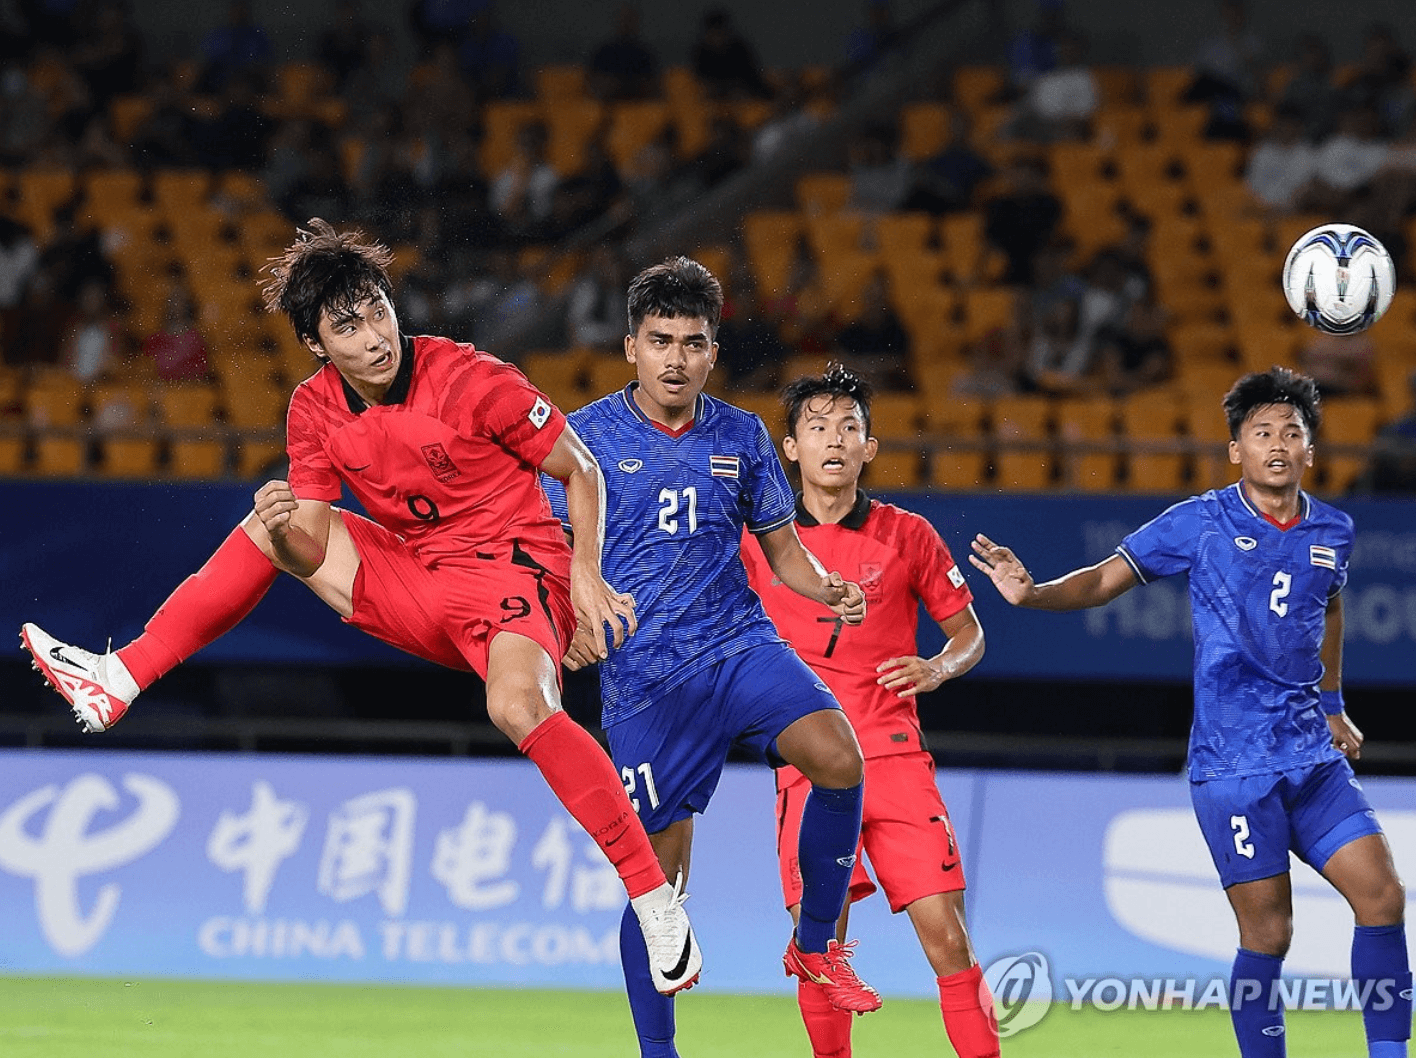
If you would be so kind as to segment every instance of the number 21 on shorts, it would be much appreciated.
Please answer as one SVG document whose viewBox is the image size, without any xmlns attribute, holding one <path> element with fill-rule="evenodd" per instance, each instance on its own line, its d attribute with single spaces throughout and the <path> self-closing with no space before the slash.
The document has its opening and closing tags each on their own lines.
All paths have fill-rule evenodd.
<svg viewBox="0 0 1416 1058">
<path fill-rule="evenodd" d="M 651 810 L 656 810 L 660 804 L 650 762 L 645 762 L 636 767 L 626 766 L 621 769 L 622 780 L 633 808 L 638 814 L 640 807 L 639 797 L 634 796 L 641 782 Z"/>
<path fill-rule="evenodd" d="M 1254 845 L 1247 840 L 1250 835 L 1249 823 L 1246 816 L 1237 815 L 1231 816 L 1230 823 L 1231 827 L 1234 831 L 1234 844 L 1238 854 L 1250 859 L 1254 858 L 1255 852 Z"/>
</svg>

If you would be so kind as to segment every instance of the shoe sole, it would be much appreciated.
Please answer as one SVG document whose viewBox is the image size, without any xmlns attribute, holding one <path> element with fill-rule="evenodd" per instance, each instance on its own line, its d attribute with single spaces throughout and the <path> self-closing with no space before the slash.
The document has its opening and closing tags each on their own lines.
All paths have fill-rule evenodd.
<svg viewBox="0 0 1416 1058">
<path fill-rule="evenodd" d="M 46 684 L 63 698 L 70 706 L 71 712 L 81 729 L 88 734 L 104 732 L 107 728 L 101 721 L 90 721 L 84 714 L 84 710 L 73 701 L 55 679 L 49 666 L 41 661 L 40 654 L 35 648 L 29 637 L 27 629 L 31 626 L 27 624 L 21 627 L 19 636 L 22 646 L 31 656 L 31 667 L 40 674 Z"/>
</svg>

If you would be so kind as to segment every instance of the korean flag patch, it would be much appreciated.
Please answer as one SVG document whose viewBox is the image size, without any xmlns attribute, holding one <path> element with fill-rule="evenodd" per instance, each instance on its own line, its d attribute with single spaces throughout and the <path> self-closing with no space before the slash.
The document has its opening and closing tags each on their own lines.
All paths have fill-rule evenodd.
<svg viewBox="0 0 1416 1058">
<path fill-rule="evenodd" d="M 538 429 L 542 428 L 551 416 L 551 404 L 543 397 L 538 397 L 528 415 L 529 421 Z"/>
<path fill-rule="evenodd" d="M 956 564 L 948 570 L 947 576 L 952 586 L 957 589 L 962 588 L 964 584 L 964 577 Z"/>
</svg>

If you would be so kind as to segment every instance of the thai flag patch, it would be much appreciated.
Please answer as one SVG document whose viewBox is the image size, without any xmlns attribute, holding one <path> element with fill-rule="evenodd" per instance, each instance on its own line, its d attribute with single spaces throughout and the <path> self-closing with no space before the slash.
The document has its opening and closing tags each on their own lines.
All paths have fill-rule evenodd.
<svg viewBox="0 0 1416 1058">
<path fill-rule="evenodd" d="M 1336 570 L 1336 553 L 1333 548 L 1317 545 L 1310 545 L 1310 560 L 1312 565 Z"/>
<path fill-rule="evenodd" d="M 735 456 L 724 456 L 712 455 L 710 459 L 710 471 L 712 477 L 721 477 L 738 478 L 740 474 L 740 458 Z"/>
</svg>

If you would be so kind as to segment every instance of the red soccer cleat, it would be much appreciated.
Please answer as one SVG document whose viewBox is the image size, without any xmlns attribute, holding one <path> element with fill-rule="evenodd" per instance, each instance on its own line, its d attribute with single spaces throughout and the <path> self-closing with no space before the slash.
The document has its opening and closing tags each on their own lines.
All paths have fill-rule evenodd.
<svg viewBox="0 0 1416 1058">
<path fill-rule="evenodd" d="M 25 623 L 21 630 L 21 642 L 33 657 L 33 666 L 70 705 L 75 718 L 87 733 L 103 732 L 121 719 L 138 689 L 114 654 L 97 655 L 57 640 L 32 623 Z M 119 672 L 112 671 L 115 663 Z"/>
<path fill-rule="evenodd" d="M 843 946 L 832 939 L 825 953 L 804 952 L 798 947 L 794 933 L 782 961 L 786 974 L 822 986 L 829 1002 L 837 1009 L 861 1014 L 878 1010 L 883 1002 L 878 992 L 859 978 L 847 961 L 854 955 L 855 940 Z"/>
</svg>

